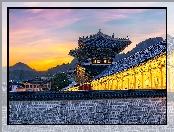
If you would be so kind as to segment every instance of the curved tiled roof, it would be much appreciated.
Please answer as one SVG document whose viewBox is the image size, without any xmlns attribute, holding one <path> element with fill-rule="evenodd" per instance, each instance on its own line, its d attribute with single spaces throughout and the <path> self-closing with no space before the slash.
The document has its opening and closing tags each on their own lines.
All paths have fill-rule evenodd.
<svg viewBox="0 0 174 132">
<path fill-rule="evenodd" d="M 136 53 L 137 52 L 138 52 L 144 49 L 148 48 L 148 47 L 158 43 L 159 42 L 163 41 L 163 38 L 161 37 L 157 37 L 153 38 L 150 38 L 143 41 L 137 44 L 137 46 L 130 51 L 125 54 L 119 54 L 115 57 L 114 61 L 116 62 L 126 57 L 128 57 Z"/>
<path fill-rule="evenodd" d="M 90 81 L 101 78 L 102 77 L 108 76 L 110 75 L 124 70 L 138 65 L 148 60 L 153 58 L 154 57 L 159 55 L 164 52 L 166 52 L 166 48 L 167 46 L 165 41 L 161 41 L 163 42 L 160 42 L 145 49 L 130 56 L 120 60 L 120 61 L 117 62 L 112 66 L 108 68 L 102 72 L 98 75 L 91 79 Z"/>
<path fill-rule="evenodd" d="M 87 45 L 95 47 L 105 48 L 109 47 L 113 48 L 118 46 L 122 46 L 123 47 L 130 44 L 131 42 L 128 37 L 126 38 L 115 38 L 102 33 L 102 32 L 99 31 L 98 33 L 94 35 L 90 35 L 89 39 L 88 37 L 84 38 L 79 38 L 79 42 L 85 43 L 85 45 Z"/>
<path fill-rule="evenodd" d="M 102 33 L 102 32 L 99 31 L 98 33 L 94 35 L 90 35 L 90 37 L 87 36 L 85 39 L 84 37 L 82 38 L 80 37 L 78 41 L 78 48 L 74 50 L 70 50 L 69 55 L 73 56 L 77 58 L 78 58 L 79 62 L 83 62 L 87 61 L 88 58 L 94 58 L 94 57 L 98 58 L 103 57 L 110 58 L 114 58 L 115 56 L 116 55 L 122 51 L 129 45 L 132 43 L 127 36 L 127 38 L 114 38 L 114 36 L 112 36 L 112 37 Z"/>
</svg>

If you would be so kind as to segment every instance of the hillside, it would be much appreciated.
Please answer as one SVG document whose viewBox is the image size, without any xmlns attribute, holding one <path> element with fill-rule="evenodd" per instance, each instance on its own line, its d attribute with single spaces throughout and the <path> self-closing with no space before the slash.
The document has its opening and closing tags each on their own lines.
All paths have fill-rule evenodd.
<svg viewBox="0 0 174 132">
<path fill-rule="evenodd" d="M 50 74 L 55 74 L 57 72 L 68 72 L 66 71 L 74 69 L 76 64 L 78 61 L 75 57 L 71 62 L 70 64 L 63 64 L 59 66 L 58 66 L 48 69 L 47 73 Z"/>
<path fill-rule="evenodd" d="M 19 70 L 23 70 L 26 71 L 24 70 L 29 71 L 37 71 L 31 68 L 27 65 L 21 62 L 19 62 L 14 65 L 9 67 L 10 71 Z"/>
<path fill-rule="evenodd" d="M 34 78 L 38 76 L 38 77 L 47 76 L 49 74 L 54 75 L 52 74 L 56 74 L 56 72 L 66 72 L 71 69 L 74 69 L 75 67 L 76 62 L 77 64 L 77 59 L 73 59 L 71 63 L 69 64 L 63 64 L 59 66 L 57 66 L 53 68 L 51 68 L 44 72 L 43 70 L 43 72 L 39 72 L 31 68 L 27 65 L 23 63 L 20 62 L 14 65 L 9 67 L 9 80 L 13 80 L 17 82 L 19 82 L 25 80 L 29 80 Z M 5 82 L 6 82 L 6 78 L 8 77 L 4 76 L 7 74 L 7 70 L 4 66 L 3 75 L 4 73 L 3 80 Z"/>
<path fill-rule="evenodd" d="M 44 74 L 45 73 L 35 71 L 23 70 L 12 70 L 14 71 L 10 71 L 9 74 L 9 79 L 12 80 L 17 81 L 15 82 L 20 82 L 25 80 L 29 80 L 34 78 L 38 76 L 38 77 L 42 77 Z"/>
</svg>

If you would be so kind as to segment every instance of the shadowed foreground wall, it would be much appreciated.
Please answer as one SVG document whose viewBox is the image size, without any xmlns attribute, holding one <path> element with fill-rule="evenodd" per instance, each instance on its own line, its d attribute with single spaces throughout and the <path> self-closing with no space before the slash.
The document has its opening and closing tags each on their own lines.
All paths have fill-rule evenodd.
<svg viewBox="0 0 174 132">
<path fill-rule="evenodd" d="M 167 124 L 166 117 L 166 98 L 145 98 L 143 99 L 125 99 L 91 100 L 84 100 L 78 101 L 80 100 L 68 101 L 25 101 L 21 102 L 15 101 L 9 101 L 9 123 L 12 124 Z"/>
</svg>

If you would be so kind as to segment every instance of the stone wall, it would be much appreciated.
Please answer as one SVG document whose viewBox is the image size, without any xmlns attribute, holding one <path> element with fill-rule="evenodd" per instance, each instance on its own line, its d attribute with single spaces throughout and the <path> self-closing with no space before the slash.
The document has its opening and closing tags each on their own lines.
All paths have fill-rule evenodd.
<svg viewBox="0 0 174 132">
<path fill-rule="evenodd" d="M 153 89 L 149 90 L 112 90 L 104 91 L 106 90 L 97 91 L 93 90 L 87 91 L 57 91 L 39 92 L 9 92 L 9 101 L 44 101 L 63 100 L 88 100 L 107 99 L 116 99 L 135 98 L 150 98 L 165 97 L 167 96 L 167 92 L 166 89 Z"/>
<path fill-rule="evenodd" d="M 91 100 L 84 100 L 62 101 L 24 101 L 20 102 L 16 101 L 9 101 L 9 124 L 167 124 L 166 117 L 166 98 L 140 98 L 138 99 L 113 99 Z"/>
</svg>

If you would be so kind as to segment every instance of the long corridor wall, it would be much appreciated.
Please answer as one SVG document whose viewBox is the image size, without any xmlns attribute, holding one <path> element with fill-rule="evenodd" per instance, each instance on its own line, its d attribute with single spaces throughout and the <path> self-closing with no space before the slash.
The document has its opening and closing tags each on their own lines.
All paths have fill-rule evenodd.
<svg viewBox="0 0 174 132">
<path fill-rule="evenodd" d="M 166 56 L 167 55 L 163 54 L 162 55 L 146 62 L 139 66 L 128 69 L 122 72 L 121 72 L 95 80 L 91 82 L 92 88 L 94 90 L 117 90 L 136 89 L 166 89 L 166 63 L 165 65 Z"/>
<path fill-rule="evenodd" d="M 139 52 L 129 57 L 123 59 L 119 61 L 114 65 L 105 70 L 101 73 L 93 78 L 90 82 L 91 85 L 93 90 L 116 90 L 137 89 L 166 89 L 166 42 L 162 41 Z"/>
</svg>

